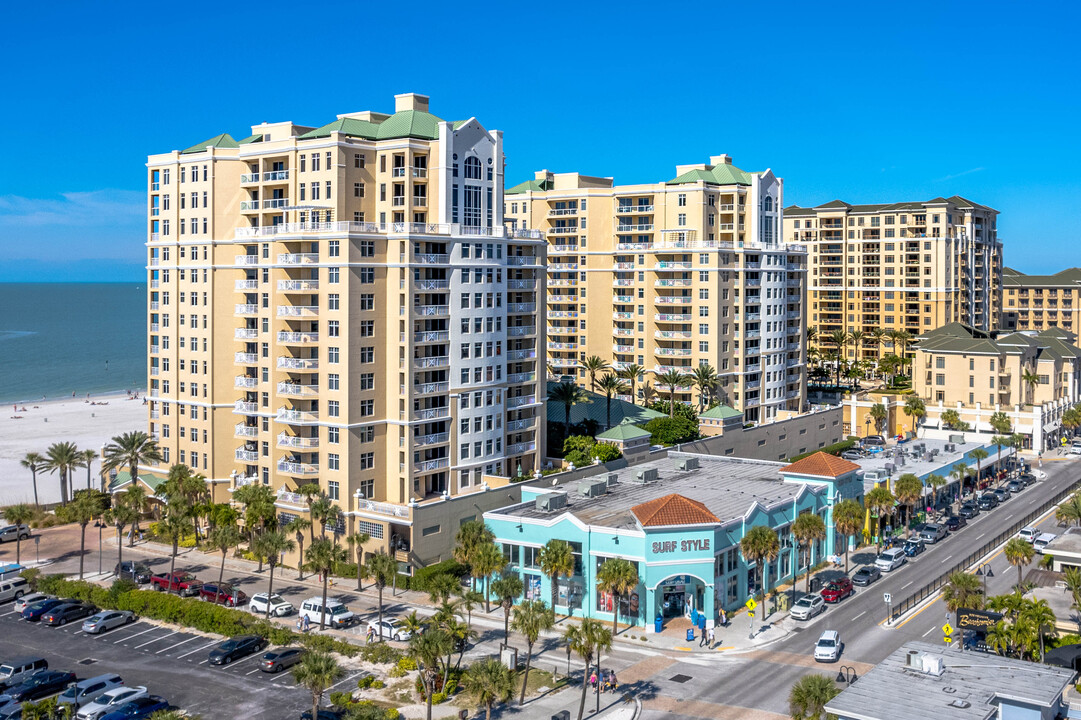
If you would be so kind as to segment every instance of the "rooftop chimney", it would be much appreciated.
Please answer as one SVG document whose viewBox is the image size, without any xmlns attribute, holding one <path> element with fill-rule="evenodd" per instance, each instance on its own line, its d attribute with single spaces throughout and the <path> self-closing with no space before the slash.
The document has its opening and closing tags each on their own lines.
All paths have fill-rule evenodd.
<svg viewBox="0 0 1081 720">
<path fill-rule="evenodd" d="M 726 154 L 722 154 L 717 156 L 711 156 L 710 161 L 712 165 L 731 165 L 732 161 L 731 157 Z"/>
<path fill-rule="evenodd" d="M 408 110 L 414 110 L 428 112 L 429 108 L 429 97 L 425 95 L 414 93 L 407 93 L 395 95 L 395 112 L 400 112 Z"/>
</svg>

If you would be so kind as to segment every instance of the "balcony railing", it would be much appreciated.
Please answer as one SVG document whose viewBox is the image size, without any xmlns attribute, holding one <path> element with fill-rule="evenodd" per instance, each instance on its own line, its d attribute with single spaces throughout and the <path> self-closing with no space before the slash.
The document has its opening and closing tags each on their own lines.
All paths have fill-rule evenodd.
<svg viewBox="0 0 1081 720">
<path fill-rule="evenodd" d="M 284 432 L 277 435 L 277 446 L 281 448 L 291 448 L 307 450 L 315 449 L 319 447 L 319 439 L 316 437 L 305 437 L 295 436 Z"/>
<path fill-rule="evenodd" d="M 506 446 L 506 454 L 514 455 L 534 451 L 536 448 L 536 442 L 523 442 Z"/>
<path fill-rule="evenodd" d="M 576 245 L 556 244 L 549 247 L 549 252 L 558 254 L 567 253 L 577 253 L 580 248 Z"/>
<path fill-rule="evenodd" d="M 532 428 L 536 425 L 537 417 L 532 417 L 523 419 L 507 422 L 505 426 L 508 432 L 516 432 Z"/>
<path fill-rule="evenodd" d="M 256 172 L 254 173 L 249 173 L 241 174 L 240 179 L 240 184 L 249 184 L 258 183 L 260 180 L 260 173 Z"/>
<path fill-rule="evenodd" d="M 234 386 L 238 388 L 255 388 L 258 383 L 258 378 L 250 376 L 242 375 L 235 377 Z"/>
<path fill-rule="evenodd" d="M 613 344 L 613 351 L 617 353 L 623 354 L 634 353 L 634 345 L 627 345 Z"/>
<path fill-rule="evenodd" d="M 507 352 L 507 359 L 512 361 L 537 358 L 537 351 L 534 349 L 519 349 L 517 350 L 511 350 Z"/>
<path fill-rule="evenodd" d="M 577 279 L 554 279 L 548 280 L 547 285 L 550 287 L 573 287 L 578 285 Z"/>
<path fill-rule="evenodd" d="M 243 266 L 253 266 L 258 264 L 259 256 L 255 255 L 239 255 L 235 257 L 235 264 Z"/>
<path fill-rule="evenodd" d="M 292 424 L 313 424 L 318 422 L 318 413 L 308 411 L 279 408 L 276 415 L 276 421 Z"/>
<path fill-rule="evenodd" d="M 507 281 L 507 288 L 510 290 L 535 290 L 536 286 L 536 280 L 530 279 L 513 279 Z"/>
<path fill-rule="evenodd" d="M 243 423 L 239 423 L 234 428 L 234 437 L 256 437 L 258 432 L 258 427 L 247 425 Z"/>
<path fill-rule="evenodd" d="M 317 317 L 319 313 L 319 306 L 305 306 L 294 305 L 290 306 L 277 306 L 277 317 L 301 317 L 303 318 Z"/>
<path fill-rule="evenodd" d="M 361 498 L 357 500 L 356 509 L 360 511 L 389 516 L 409 519 L 411 515 L 411 510 L 409 507 L 374 501 Z"/>
<path fill-rule="evenodd" d="M 278 471 L 287 474 L 297 476 L 310 476 L 319 474 L 319 466 L 316 464 L 291 461 L 284 459 L 280 459 L 277 464 Z"/>
<path fill-rule="evenodd" d="M 521 337 L 536 334 L 536 327 L 531 325 L 526 326 L 511 326 L 507 328 L 507 334 L 511 337 Z"/>
<path fill-rule="evenodd" d="M 310 253 L 292 253 L 290 254 L 279 254 L 277 257 L 278 264 L 290 266 L 315 264 L 319 262 L 318 254 Z"/>
<path fill-rule="evenodd" d="M 657 270 L 692 270 L 692 263 L 688 262 L 660 261 L 653 266 Z"/>
<path fill-rule="evenodd" d="M 659 279 L 655 281 L 655 287 L 679 287 L 683 288 L 692 286 L 692 281 L 683 279 Z"/>
<path fill-rule="evenodd" d="M 253 450 L 249 450 L 242 448 L 235 449 L 235 460 L 242 462 L 253 463 L 258 461 L 259 455 L 257 451 Z"/>
<path fill-rule="evenodd" d="M 551 350 L 573 350 L 578 348 L 578 343 L 573 342 L 569 343 L 553 342 L 549 341 L 547 344 L 547 348 Z"/>
<path fill-rule="evenodd" d="M 435 434 L 415 435 L 412 443 L 414 447 L 424 447 L 441 444 L 445 443 L 449 441 L 449 433 L 433 433 Z"/>
<path fill-rule="evenodd" d="M 616 232 L 617 233 L 651 232 L 655 226 L 651 224 L 641 224 L 635 225 L 623 224 L 621 225 L 617 225 Z"/>
<path fill-rule="evenodd" d="M 235 290 L 240 291 L 252 291 L 258 289 L 258 281 L 246 279 L 244 280 L 235 280 Z M 240 256 L 244 258 L 248 256 Z"/>
<path fill-rule="evenodd" d="M 549 364 L 557 368 L 574 368 L 578 366 L 578 361 L 574 359 L 558 358 L 553 358 L 548 361 Z"/>
<path fill-rule="evenodd" d="M 257 413 L 257 402 L 239 401 L 234 402 L 234 407 L 233 414 L 244 414 L 248 415 Z"/>
<path fill-rule="evenodd" d="M 548 213 L 548 217 L 554 217 L 576 215 L 579 211 L 577 207 L 572 207 L 570 208 L 560 208 L 550 209 Z"/>
<path fill-rule="evenodd" d="M 430 356 L 428 357 L 415 357 L 413 360 L 413 366 L 417 369 L 425 369 L 445 367 L 449 367 L 449 356 Z"/>
<path fill-rule="evenodd" d="M 613 318 L 617 320 L 632 320 L 635 315 L 631 312 L 618 311 L 613 313 Z"/>
<path fill-rule="evenodd" d="M 571 319 L 578 317 L 578 311 L 547 311 L 546 317 L 552 319 L 570 318 Z"/>
<path fill-rule="evenodd" d="M 414 289 L 420 291 L 445 290 L 449 288 L 450 284 L 448 280 L 434 279 L 418 279 L 413 281 L 413 285 Z"/>
<path fill-rule="evenodd" d="M 659 296 L 655 298 L 655 303 L 660 304 L 674 304 L 687 305 L 692 303 L 692 298 L 687 296 Z"/>
<path fill-rule="evenodd" d="M 674 348 L 657 348 L 655 351 L 655 355 L 664 356 L 672 356 L 683 357 L 692 355 L 692 349 Z"/>
<path fill-rule="evenodd" d="M 240 202 L 240 212 L 257 212 L 260 208 L 260 202 L 257 200 L 244 200 Z"/>
<path fill-rule="evenodd" d="M 449 340 L 449 331 L 425 331 L 423 332 L 417 332 L 413 334 L 414 343 L 443 343 Z"/>
<path fill-rule="evenodd" d="M 530 314 L 536 312 L 536 303 L 509 303 L 507 306 L 509 313 L 520 314 Z"/>
<path fill-rule="evenodd" d="M 413 390 L 415 395 L 422 396 L 437 394 L 441 394 L 449 392 L 449 382 L 433 382 L 427 383 L 414 384 Z"/>
<path fill-rule="evenodd" d="M 317 359 L 303 358 L 278 357 L 276 365 L 278 369 L 295 370 L 303 370 L 308 371 L 313 370 L 317 370 L 319 366 Z M 254 354 L 251 356 L 254 358 Z"/>
<path fill-rule="evenodd" d="M 276 387 L 277 393 L 281 395 L 293 397 L 312 397 L 318 395 L 318 387 L 314 385 L 310 385 L 297 383 L 279 382 Z"/>
<path fill-rule="evenodd" d="M 419 409 L 414 410 L 412 414 L 414 420 L 429 420 L 447 418 L 450 414 L 447 406 Z"/>
<path fill-rule="evenodd" d="M 444 468 L 449 467 L 449 458 L 444 457 L 413 463 L 413 469 L 414 473 L 423 473 L 430 472 Z"/>
<path fill-rule="evenodd" d="M 691 339 L 693 334 L 689 331 L 655 331 L 655 337 L 663 339 Z"/>
<path fill-rule="evenodd" d="M 617 206 L 616 212 L 619 214 L 634 213 L 652 213 L 654 209 L 654 205 L 629 205 L 631 204 L 624 205 L 622 204 Z"/>
<path fill-rule="evenodd" d="M 234 356 L 234 362 L 238 364 L 254 364 L 258 362 L 258 355 L 255 353 L 237 352 Z"/>
<path fill-rule="evenodd" d="M 506 258 L 506 264 L 516 266 L 527 266 L 536 265 L 538 261 L 538 258 L 534 256 L 511 256 Z"/>
<path fill-rule="evenodd" d="M 234 337 L 238 340 L 250 340 L 258 338 L 258 329 L 254 328 L 236 328 L 234 331 Z"/>
<path fill-rule="evenodd" d="M 510 397 L 506 399 L 505 403 L 506 409 L 511 409 L 518 408 L 523 406 L 536 404 L 537 400 L 535 395 L 522 396 Z"/>
<path fill-rule="evenodd" d="M 263 200 L 263 209 L 278 209 L 283 208 L 289 205 L 289 200 L 286 198 L 272 198 Z"/>
<path fill-rule="evenodd" d="M 689 322 L 693 319 L 693 315 L 689 313 L 684 313 L 682 314 L 678 313 L 674 314 L 670 313 L 656 313 L 654 316 L 657 321 L 664 322 Z"/>
<path fill-rule="evenodd" d="M 449 306 L 445 305 L 413 305 L 413 311 L 415 315 L 426 317 L 438 317 L 449 316 Z"/>
<path fill-rule="evenodd" d="M 279 343 L 294 345 L 316 343 L 319 339 L 319 332 L 301 332 L 279 331 L 277 335 L 277 339 Z"/>
<path fill-rule="evenodd" d="M 524 372 L 522 373 L 516 373 L 508 375 L 507 378 L 508 383 L 513 384 L 522 384 L 534 382 L 536 381 L 537 376 L 535 372 Z"/>
<path fill-rule="evenodd" d="M 262 175 L 262 182 L 276 182 L 287 181 L 289 178 L 289 170 L 277 170 L 275 171 L 264 172 Z"/>
<path fill-rule="evenodd" d="M 312 279 L 310 280 L 279 280 L 277 283 L 277 290 L 281 292 L 314 292 L 319 290 L 319 281 Z"/>
<path fill-rule="evenodd" d="M 423 253 L 414 255 L 412 262 L 424 264 L 432 264 L 441 265 L 449 263 L 449 254 Z"/>
<path fill-rule="evenodd" d="M 613 335 L 621 337 L 633 337 L 635 333 L 634 329 L 625 328 L 613 327 Z"/>
<path fill-rule="evenodd" d="M 560 227 L 549 228 L 548 233 L 554 235 L 570 235 L 579 233 L 579 226 L 562 226 Z"/>
</svg>

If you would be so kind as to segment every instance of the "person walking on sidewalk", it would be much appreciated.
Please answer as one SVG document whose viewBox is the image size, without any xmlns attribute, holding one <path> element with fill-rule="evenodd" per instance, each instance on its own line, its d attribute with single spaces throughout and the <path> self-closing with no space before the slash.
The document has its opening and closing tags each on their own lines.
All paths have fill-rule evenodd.
<svg viewBox="0 0 1081 720">
<path fill-rule="evenodd" d="M 711 650 L 715 647 L 715 627 L 710 627 L 707 632 L 708 632 L 708 648 Z"/>
<path fill-rule="evenodd" d="M 305 615 L 302 621 L 302 629 L 303 633 L 307 634 L 310 630 L 310 621 L 309 616 Z"/>
</svg>

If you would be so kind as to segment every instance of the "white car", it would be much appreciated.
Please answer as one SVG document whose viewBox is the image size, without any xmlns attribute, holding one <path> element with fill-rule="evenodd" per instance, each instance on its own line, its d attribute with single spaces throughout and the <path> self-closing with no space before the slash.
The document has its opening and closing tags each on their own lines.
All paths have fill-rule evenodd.
<svg viewBox="0 0 1081 720">
<path fill-rule="evenodd" d="M 338 628 L 350 626 L 358 619 L 340 600 L 333 598 L 327 598 L 325 610 L 320 596 L 314 596 L 303 601 L 299 614 L 303 618 L 307 618 L 311 625 L 316 626 L 320 624 L 321 619 L 325 619 L 327 625 Z"/>
<path fill-rule="evenodd" d="M 1043 554 L 1048 544 L 1056 539 L 1057 535 L 1050 533 L 1045 533 L 1038 536 L 1032 544 L 1036 553 Z"/>
<path fill-rule="evenodd" d="M 251 597 L 248 608 L 254 614 L 261 615 L 265 615 L 269 601 L 270 615 L 277 617 L 281 617 L 291 614 L 296 609 L 292 605 L 281 596 L 277 594 L 271 595 L 268 600 L 267 593 L 258 593 Z"/>
<path fill-rule="evenodd" d="M 43 593 L 35 592 L 24 595 L 14 601 L 13 607 L 13 611 L 20 614 L 28 607 L 34 603 L 54 597 Z"/>
<path fill-rule="evenodd" d="M 403 627 L 399 621 L 394 619 L 383 619 L 381 638 L 402 641 L 407 641 L 411 638 L 411 633 Z M 368 623 L 367 627 L 375 634 L 376 638 L 380 638 L 380 624 L 376 619 Z"/>
<path fill-rule="evenodd" d="M 821 595 L 815 594 L 808 594 L 800 598 L 792 607 L 790 611 L 790 615 L 793 619 L 800 620 L 808 620 L 818 614 L 825 611 L 826 607 L 825 600 Z"/>
<path fill-rule="evenodd" d="M 875 566 L 884 572 L 889 572 L 906 564 L 907 558 L 902 548 L 890 548 L 882 552 L 875 560 Z"/>
<path fill-rule="evenodd" d="M 116 711 L 125 704 L 148 695 L 148 689 L 144 686 L 124 686 L 109 690 L 99 696 L 92 702 L 79 709 L 75 717 L 79 720 L 98 720 L 107 714 Z"/>
<path fill-rule="evenodd" d="M 818 662 L 833 662 L 840 659 L 842 645 L 838 631 L 828 630 L 823 632 L 816 644 L 814 650 L 814 659 Z"/>
<path fill-rule="evenodd" d="M 1037 528 L 1029 526 L 1021 529 L 1018 534 L 1018 537 L 1030 543 L 1034 542 L 1041 533 Z"/>
<path fill-rule="evenodd" d="M 1070 447 L 1068 451 L 1070 455 L 1081 455 L 1081 443 L 1075 441 Z"/>
</svg>

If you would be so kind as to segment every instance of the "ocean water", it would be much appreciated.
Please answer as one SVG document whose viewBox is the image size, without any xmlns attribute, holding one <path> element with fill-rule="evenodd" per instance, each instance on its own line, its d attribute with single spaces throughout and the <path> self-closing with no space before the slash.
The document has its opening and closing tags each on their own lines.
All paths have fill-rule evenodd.
<svg viewBox="0 0 1081 720">
<path fill-rule="evenodd" d="M 143 388 L 146 383 L 146 283 L 0 283 L 0 403 L 71 397 L 72 392 L 84 397 L 88 393 Z"/>
</svg>

